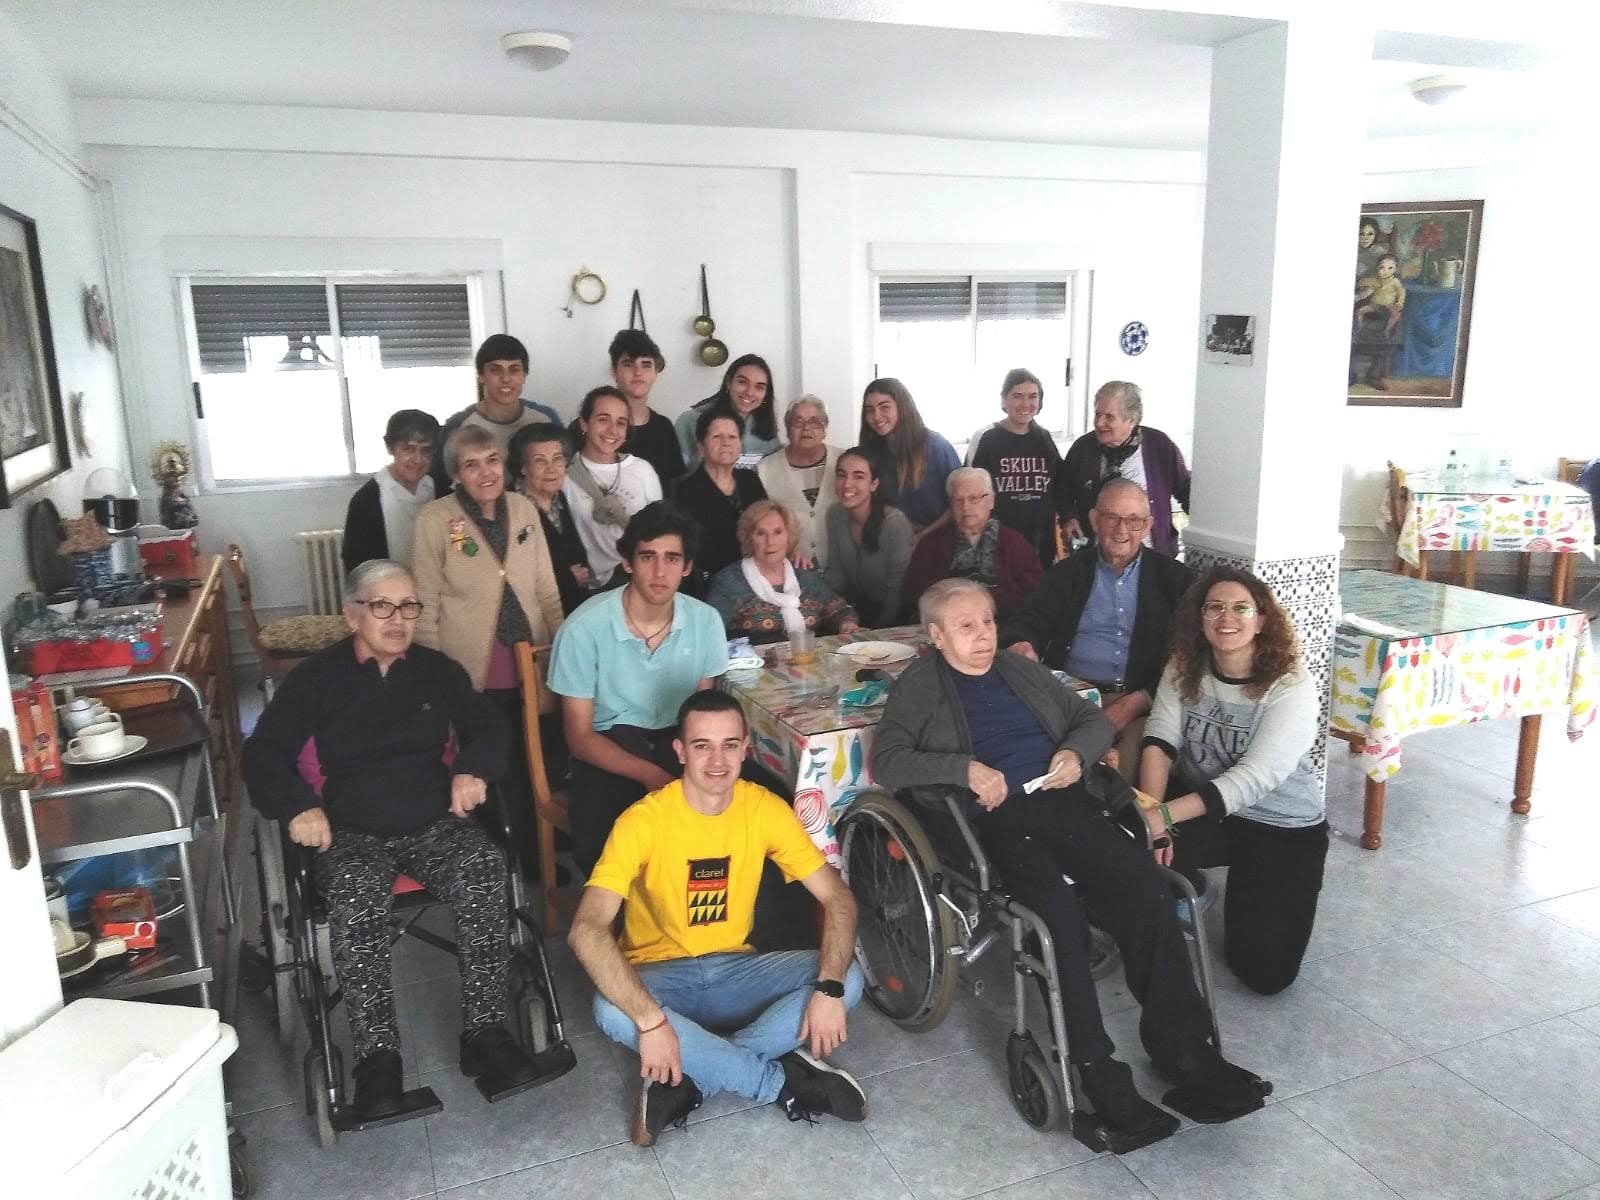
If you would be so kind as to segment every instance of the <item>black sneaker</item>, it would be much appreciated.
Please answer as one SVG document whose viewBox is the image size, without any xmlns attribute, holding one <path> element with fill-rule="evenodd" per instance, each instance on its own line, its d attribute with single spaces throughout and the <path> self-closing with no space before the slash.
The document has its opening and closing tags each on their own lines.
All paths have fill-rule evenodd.
<svg viewBox="0 0 1600 1200">
<path fill-rule="evenodd" d="M 376 1051 L 362 1059 L 353 1067 L 354 1093 L 350 1108 L 358 1119 L 365 1122 L 377 1120 L 399 1113 L 404 1106 L 404 1094 L 402 1064 L 399 1052 L 385 1049 Z"/>
<path fill-rule="evenodd" d="M 538 1071 L 531 1057 L 503 1025 L 491 1025 L 463 1033 L 460 1039 L 460 1066 L 463 1074 L 476 1080 L 481 1093 L 492 1102 L 514 1094 L 538 1081 Z"/>
<path fill-rule="evenodd" d="M 1079 1066 L 1079 1072 L 1084 1093 L 1107 1134 L 1107 1147 L 1118 1153 L 1126 1153 L 1168 1137 L 1180 1127 L 1177 1118 L 1145 1099 L 1135 1087 L 1131 1070 L 1126 1064 L 1109 1056 Z"/>
<path fill-rule="evenodd" d="M 1162 1097 L 1164 1105 L 1201 1124 L 1223 1123 L 1259 1110 L 1273 1090 L 1271 1083 L 1250 1071 L 1227 1061 L 1208 1040 L 1173 1063 L 1154 1062 L 1157 1072 L 1176 1085 Z"/>
<path fill-rule="evenodd" d="M 685 1074 L 678 1085 L 644 1082 L 641 1087 L 633 1118 L 630 1137 L 633 1144 L 643 1147 L 653 1146 L 660 1132 L 669 1126 L 681 1129 L 685 1126 L 689 1115 L 701 1105 L 704 1096 L 689 1076 Z"/>
<path fill-rule="evenodd" d="M 827 1114 L 849 1122 L 863 1121 L 867 1114 L 867 1098 L 859 1083 L 848 1073 L 811 1055 L 803 1049 L 797 1049 L 777 1059 L 784 1071 L 785 1083 L 776 1102 L 791 1121 L 805 1121 L 814 1125 L 816 1116 Z"/>
</svg>

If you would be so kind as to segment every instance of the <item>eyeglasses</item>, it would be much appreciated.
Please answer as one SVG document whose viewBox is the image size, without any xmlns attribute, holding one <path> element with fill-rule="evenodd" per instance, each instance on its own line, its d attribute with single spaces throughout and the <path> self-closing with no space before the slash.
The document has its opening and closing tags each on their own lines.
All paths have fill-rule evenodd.
<svg viewBox="0 0 1600 1200">
<path fill-rule="evenodd" d="M 828 423 L 825 418 L 796 418 L 791 423 L 792 427 L 804 429 L 825 429 Z"/>
<path fill-rule="evenodd" d="M 1217 621 L 1228 611 L 1238 618 L 1247 620 L 1256 616 L 1259 609 L 1251 602 L 1236 602 L 1230 605 L 1215 601 L 1206 601 L 1201 606 L 1201 614 L 1206 621 Z"/>
<path fill-rule="evenodd" d="M 382 620 L 390 619 L 397 611 L 405 620 L 416 620 L 424 610 L 423 602 L 416 600 L 408 600 L 397 604 L 384 598 L 374 600 L 359 600 L 354 603 L 366 606 L 373 617 Z"/>
<path fill-rule="evenodd" d="M 1120 525 L 1135 533 L 1141 532 L 1150 525 L 1150 520 L 1149 516 L 1128 516 L 1099 512 L 1099 519 L 1101 523 L 1114 528 Z"/>
<path fill-rule="evenodd" d="M 547 457 L 543 456 L 534 456 L 527 460 L 527 465 L 535 469 L 542 469 L 567 466 L 568 459 L 565 454 L 557 453 Z"/>
</svg>

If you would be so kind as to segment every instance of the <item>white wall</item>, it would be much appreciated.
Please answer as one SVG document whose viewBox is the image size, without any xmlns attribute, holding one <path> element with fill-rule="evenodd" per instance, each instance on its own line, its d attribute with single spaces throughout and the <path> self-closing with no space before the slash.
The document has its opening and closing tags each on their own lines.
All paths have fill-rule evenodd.
<svg viewBox="0 0 1600 1200">
<path fill-rule="evenodd" d="M 91 178 L 81 169 L 70 100 L 63 78 L 43 65 L 47 61 L 0 16 L 0 203 L 33 219 L 37 224 L 42 266 L 63 403 L 72 392 L 85 392 L 85 415 L 94 454 L 84 459 L 73 450 L 71 471 L 12 499 L 12 508 L 0 510 L 0 607 L 7 607 L 18 592 L 32 589 L 25 547 L 24 520 L 29 506 L 42 497 L 51 499 L 64 516 L 81 515 L 81 498 L 87 475 L 99 466 L 127 467 L 127 445 L 115 357 L 111 351 L 90 340 L 83 315 L 82 289 L 91 283 L 106 288 L 97 197 Z M 148 480 L 135 480 L 136 485 L 153 494 Z M 114 308 L 113 316 L 122 327 L 124 314 Z"/>
<path fill-rule="evenodd" d="M 1405 468 L 1433 467 L 1455 446 L 1465 459 L 1492 463 L 1510 453 L 1519 472 L 1553 473 L 1557 457 L 1600 457 L 1600 400 L 1590 363 L 1600 311 L 1579 184 L 1575 177 L 1573 147 L 1534 142 L 1475 166 L 1367 174 L 1363 191 L 1364 202 L 1483 199 L 1485 208 L 1461 409 L 1347 408 L 1340 451 L 1346 466 L 1341 519 L 1347 535 L 1347 557 L 1374 558 L 1387 554 L 1372 524 L 1382 501 L 1388 459 Z M 1483 564 L 1491 574 L 1511 569 L 1511 556 L 1492 556 Z"/>
<path fill-rule="evenodd" d="M 1187 442 L 1191 410 L 1200 192 L 1197 155 L 855 135 L 85 100 L 80 108 L 97 169 L 112 181 L 119 247 L 139 343 L 130 373 L 135 444 L 189 435 L 188 383 L 171 275 L 179 269 L 236 263 L 253 252 L 271 270 L 275 240 L 319 239 L 344 259 L 374 247 L 391 256 L 447 238 L 498 246 L 504 273 L 505 327 L 528 342 L 534 360 L 530 392 L 571 416 L 583 391 L 606 378 L 605 345 L 626 319 L 631 289 L 640 286 L 649 323 L 669 362 L 656 398 L 669 416 L 713 390 L 720 375 L 692 361 L 699 262 L 708 263 L 717 331 L 735 354 L 755 350 L 773 363 L 780 400 L 809 389 L 828 399 L 837 428 L 853 431 L 860 388 L 872 370 L 868 248 L 910 242 L 945 244 L 956 258 L 1004 243 L 1037 243 L 1052 262 L 1095 269 L 1090 378 L 1132 377 L 1148 385 L 1151 419 Z M 339 524 L 352 482 L 335 486 L 197 497 L 204 540 L 238 539 L 250 550 L 263 608 L 298 604 L 302 590 L 289 539 L 295 530 Z M 583 264 L 603 273 L 611 289 L 605 304 L 568 319 L 560 312 L 571 276 Z M 1114 348 L 1118 329 L 1137 316 L 1155 332 L 1151 350 L 1135 361 Z"/>
</svg>

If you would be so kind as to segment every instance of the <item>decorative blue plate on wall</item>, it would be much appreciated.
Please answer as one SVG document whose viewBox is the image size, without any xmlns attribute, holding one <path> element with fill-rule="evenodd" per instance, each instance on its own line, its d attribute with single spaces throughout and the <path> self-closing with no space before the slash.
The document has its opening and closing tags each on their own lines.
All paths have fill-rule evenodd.
<svg viewBox="0 0 1600 1200">
<path fill-rule="evenodd" d="M 1149 331 L 1144 323 L 1138 321 L 1128 322 L 1121 331 L 1119 339 L 1120 346 L 1124 353 L 1131 356 L 1140 354 L 1147 348 L 1149 337 Z"/>
</svg>

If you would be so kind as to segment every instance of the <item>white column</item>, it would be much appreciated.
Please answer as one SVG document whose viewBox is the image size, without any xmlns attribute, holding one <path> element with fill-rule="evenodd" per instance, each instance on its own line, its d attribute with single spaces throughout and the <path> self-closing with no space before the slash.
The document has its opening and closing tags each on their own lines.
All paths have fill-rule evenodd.
<svg viewBox="0 0 1600 1200">
<path fill-rule="evenodd" d="M 1337 618 L 1338 522 L 1343 463 L 1337 435 L 1345 404 L 1354 257 L 1360 202 L 1360 157 L 1365 136 L 1372 33 L 1338 11 L 1320 11 L 1223 44 L 1214 51 L 1201 282 L 1201 360 L 1197 371 L 1191 523 L 1185 535 L 1189 561 L 1200 567 L 1223 561 L 1248 568 L 1271 585 L 1296 622 L 1306 663 L 1322 682 L 1325 708 L 1334 624 Z M 1255 317 L 1253 357 L 1248 366 L 1208 362 L 1203 333 L 1214 313 Z"/>
</svg>

